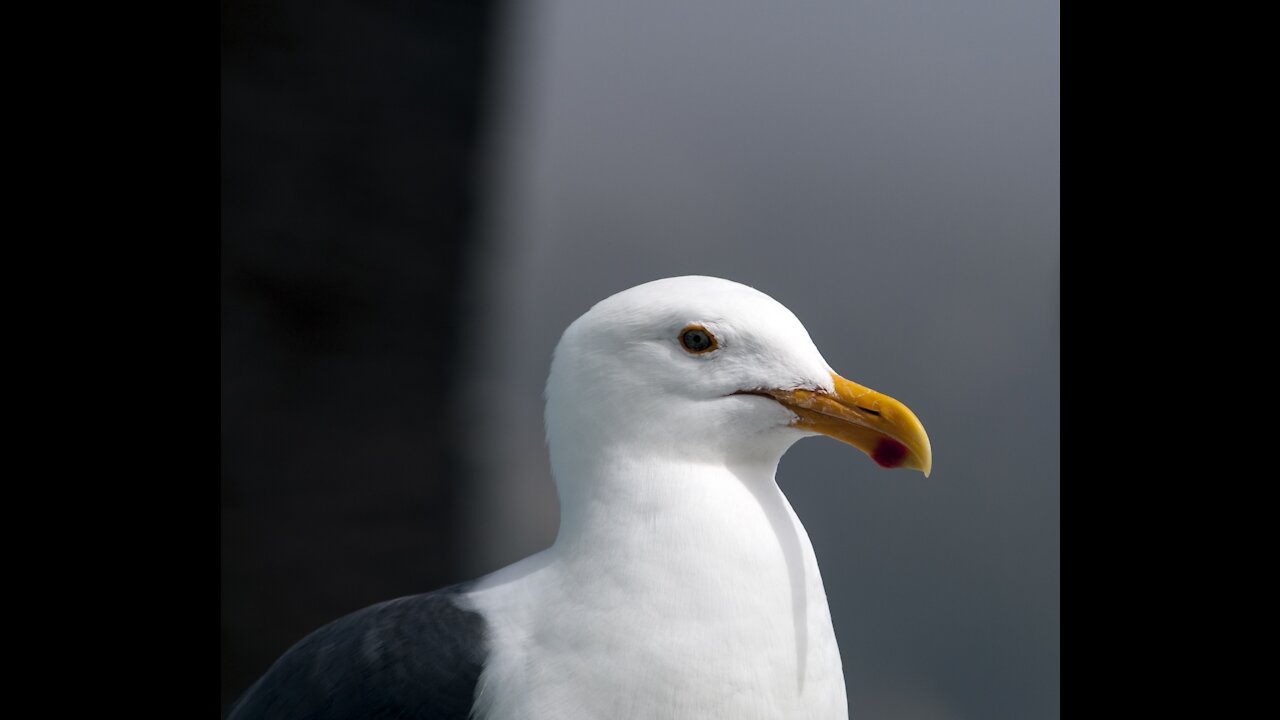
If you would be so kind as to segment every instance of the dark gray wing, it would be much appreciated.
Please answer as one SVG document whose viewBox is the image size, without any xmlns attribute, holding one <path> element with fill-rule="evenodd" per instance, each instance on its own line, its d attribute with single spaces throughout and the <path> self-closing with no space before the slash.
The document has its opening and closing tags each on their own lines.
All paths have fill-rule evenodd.
<svg viewBox="0 0 1280 720">
<path fill-rule="evenodd" d="M 459 606 L 456 600 L 466 586 L 454 586 L 425 594 L 396 599 L 359 610 L 317 630 L 288 650 L 245 694 L 232 709 L 227 720 L 249 720 L 261 718 L 335 719 L 340 718 L 466 720 L 473 704 L 476 685 L 487 654 L 486 625 L 482 616 Z"/>
</svg>

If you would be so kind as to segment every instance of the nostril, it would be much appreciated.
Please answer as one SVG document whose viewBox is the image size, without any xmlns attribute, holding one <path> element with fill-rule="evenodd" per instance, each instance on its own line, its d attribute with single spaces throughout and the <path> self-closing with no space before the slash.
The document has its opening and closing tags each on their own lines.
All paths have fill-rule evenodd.
<svg viewBox="0 0 1280 720">
<path fill-rule="evenodd" d="M 876 416 L 880 416 L 882 412 L 873 409 L 860 406 L 855 406 L 859 409 L 863 411 Z"/>
</svg>

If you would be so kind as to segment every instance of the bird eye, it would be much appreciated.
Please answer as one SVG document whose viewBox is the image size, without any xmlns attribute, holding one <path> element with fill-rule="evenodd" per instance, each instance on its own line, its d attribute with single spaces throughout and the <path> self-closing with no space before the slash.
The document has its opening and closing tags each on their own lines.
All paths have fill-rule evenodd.
<svg viewBox="0 0 1280 720">
<path fill-rule="evenodd" d="M 715 350 L 718 346 L 716 339 L 710 332 L 701 326 L 693 325 L 683 329 L 680 336 L 681 343 L 686 350 L 695 354 L 702 354 Z"/>
</svg>

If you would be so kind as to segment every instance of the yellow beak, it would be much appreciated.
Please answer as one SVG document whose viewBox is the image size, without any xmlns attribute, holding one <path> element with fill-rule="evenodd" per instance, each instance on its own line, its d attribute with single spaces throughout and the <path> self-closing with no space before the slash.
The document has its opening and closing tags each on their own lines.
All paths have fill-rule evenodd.
<svg viewBox="0 0 1280 720">
<path fill-rule="evenodd" d="M 800 389 L 763 391 L 799 416 L 793 426 L 827 435 L 860 449 L 883 467 L 917 469 L 929 477 L 932 461 L 929 439 L 922 425 L 913 412 L 897 400 L 852 382 L 832 372 L 835 394 Z"/>
</svg>

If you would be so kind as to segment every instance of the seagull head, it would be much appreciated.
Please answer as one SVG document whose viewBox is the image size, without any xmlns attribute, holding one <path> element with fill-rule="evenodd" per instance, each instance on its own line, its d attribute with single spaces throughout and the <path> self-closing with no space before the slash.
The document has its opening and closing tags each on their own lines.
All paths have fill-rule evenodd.
<svg viewBox="0 0 1280 720">
<path fill-rule="evenodd" d="M 771 462 L 775 464 L 790 445 L 806 435 L 827 435 L 857 448 L 885 467 L 915 469 L 930 474 L 931 448 L 922 424 L 903 403 L 840 376 L 829 366 L 796 316 L 773 298 L 745 285 L 713 277 L 687 276 L 657 280 L 622 291 L 596 304 L 567 328 L 555 351 L 547 387 L 546 425 L 552 462 L 557 471 L 598 458 L 615 458 L 637 453 L 650 457 L 712 463 Z"/>
</svg>

